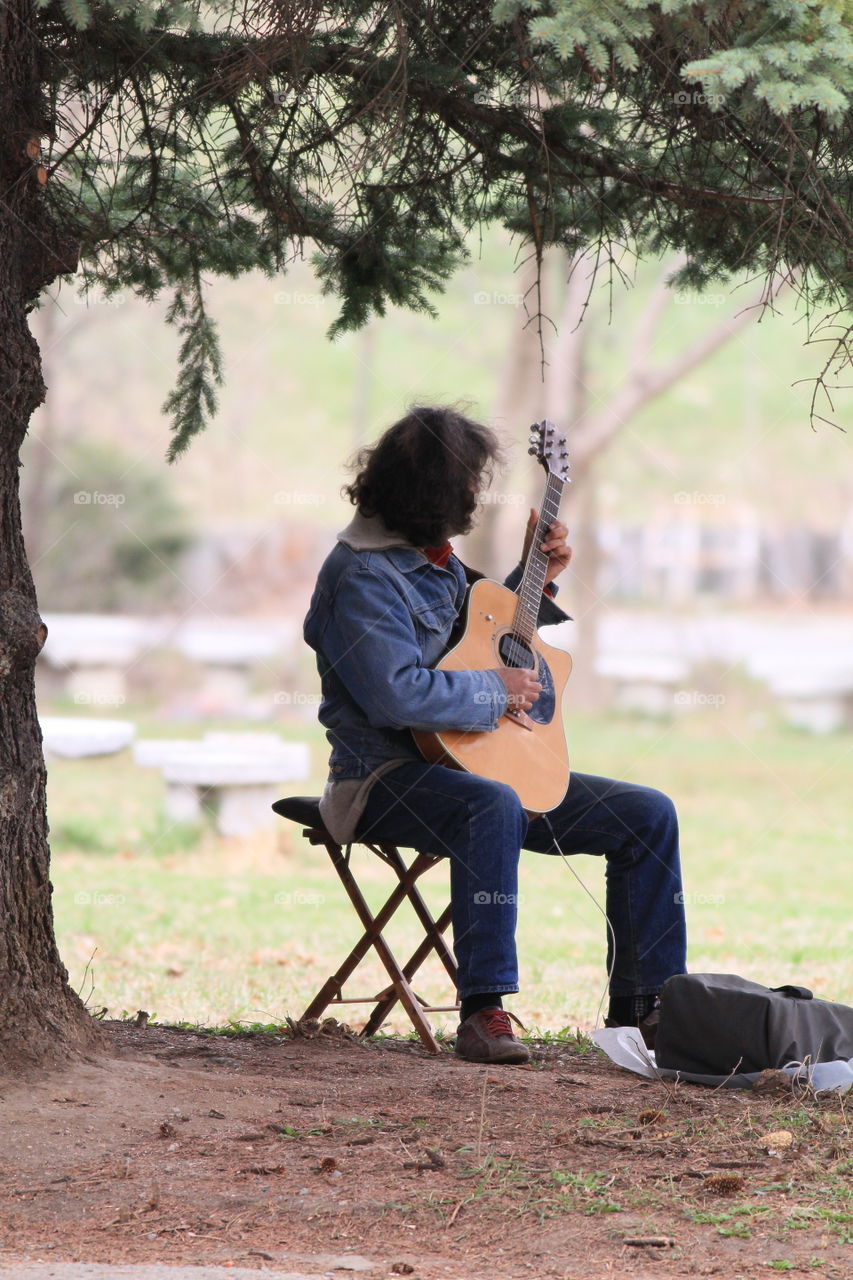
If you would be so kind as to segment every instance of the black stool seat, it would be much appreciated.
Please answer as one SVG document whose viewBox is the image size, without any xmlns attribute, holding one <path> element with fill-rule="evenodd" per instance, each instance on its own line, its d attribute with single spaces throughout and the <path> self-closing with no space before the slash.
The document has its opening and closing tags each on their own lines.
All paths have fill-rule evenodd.
<svg viewBox="0 0 853 1280">
<path fill-rule="evenodd" d="M 318 829 L 323 829 L 323 823 L 320 813 L 319 805 L 320 797 L 287 797 L 273 803 L 272 808 L 278 815 L 299 823 L 306 827 Z"/>
</svg>

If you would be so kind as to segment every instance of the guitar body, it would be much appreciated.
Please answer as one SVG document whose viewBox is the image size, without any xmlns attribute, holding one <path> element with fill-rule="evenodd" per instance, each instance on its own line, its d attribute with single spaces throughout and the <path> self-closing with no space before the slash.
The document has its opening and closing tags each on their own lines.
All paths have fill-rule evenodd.
<svg viewBox="0 0 853 1280">
<path fill-rule="evenodd" d="M 428 761 L 454 767 L 512 786 L 530 815 L 543 814 L 561 803 L 569 782 L 569 761 L 561 708 L 562 696 L 573 665 L 570 655 L 542 642 L 536 633 L 530 643 L 531 660 L 544 690 L 530 711 L 504 714 L 495 730 L 474 732 L 448 731 L 436 732 L 412 731 L 417 746 Z M 436 665 L 439 670 L 485 670 L 507 665 L 505 657 L 507 638 L 511 638 L 519 599 L 513 591 L 489 579 L 475 581 L 468 593 L 466 627 L 460 641 Z"/>
</svg>

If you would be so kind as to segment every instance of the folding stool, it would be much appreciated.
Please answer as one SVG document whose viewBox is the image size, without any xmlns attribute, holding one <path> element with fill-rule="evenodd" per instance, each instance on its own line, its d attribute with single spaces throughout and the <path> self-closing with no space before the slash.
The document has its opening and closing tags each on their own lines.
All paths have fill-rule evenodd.
<svg viewBox="0 0 853 1280">
<path fill-rule="evenodd" d="M 399 882 L 376 915 L 370 911 L 350 866 L 351 843 L 344 847 L 334 840 L 322 823 L 318 797 L 290 797 L 278 801 L 271 806 L 276 813 L 303 826 L 303 834 L 312 845 L 324 845 L 364 928 L 364 933 L 334 974 L 324 983 L 304 1012 L 303 1019 L 319 1018 L 331 1004 L 370 1003 L 374 1008 L 361 1034 L 369 1037 L 380 1028 L 397 1002 L 402 1004 L 425 1047 L 436 1054 L 440 1049 L 425 1013 L 456 1010 L 459 1005 L 429 1006 L 417 995 L 411 985 L 412 979 L 427 957 L 434 951 L 446 970 L 455 991 L 457 971 L 453 956 L 443 936 L 451 920 L 450 903 L 435 920 L 415 884 L 418 879 L 443 859 L 418 851 L 408 867 L 396 845 L 383 842 L 358 841 L 393 869 Z M 407 962 L 401 966 L 381 933 L 401 905 L 407 899 L 424 929 L 424 937 Z M 343 987 L 373 946 L 390 979 L 390 984 L 374 996 L 347 998 L 343 997 Z"/>
</svg>

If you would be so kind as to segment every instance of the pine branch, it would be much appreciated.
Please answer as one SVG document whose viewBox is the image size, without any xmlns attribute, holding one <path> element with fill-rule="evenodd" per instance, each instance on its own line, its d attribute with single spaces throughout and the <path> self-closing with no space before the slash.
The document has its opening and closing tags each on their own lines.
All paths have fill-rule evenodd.
<svg viewBox="0 0 853 1280">
<path fill-rule="evenodd" d="M 222 366 L 217 330 L 205 308 L 200 274 L 195 270 L 190 281 L 179 286 L 166 316 L 167 322 L 177 327 L 182 339 L 179 355 L 179 371 L 176 385 L 162 407 L 162 411 L 171 416 L 172 441 L 167 452 L 168 461 L 173 462 L 184 452 L 195 435 L 203 431 L 217 411 L 217 400 L 215 388 L 222 385 Z"/>
</svg>

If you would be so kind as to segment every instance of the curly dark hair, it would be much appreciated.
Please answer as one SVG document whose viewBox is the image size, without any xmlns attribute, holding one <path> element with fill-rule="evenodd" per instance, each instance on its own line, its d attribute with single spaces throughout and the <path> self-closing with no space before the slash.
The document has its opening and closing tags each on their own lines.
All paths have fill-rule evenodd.
<svg viewBox="0 0 853 1280">
<path fill-rule="evenodd" d="M 388 429 L 373 446 L 358 451 L 353 466 L 358 469 L 353 482 L 342 489 L 359 511 L 368 516 L 378 515 L 389 530 L 401 534 L 417 547 L 441 545 L 451 535 L 470 532 L 480 487 L 488 481 L 501 456 L 498 438 L 491 429 L 469 419 L 452 408 L 416 406 Z"/>
</svg>

